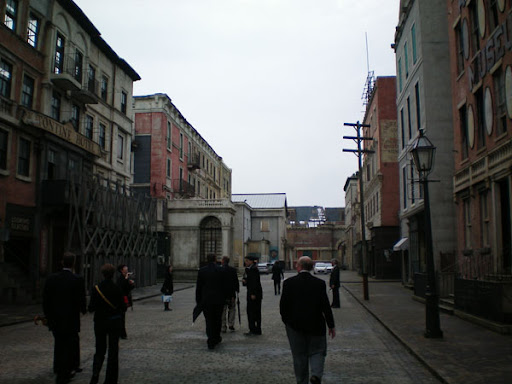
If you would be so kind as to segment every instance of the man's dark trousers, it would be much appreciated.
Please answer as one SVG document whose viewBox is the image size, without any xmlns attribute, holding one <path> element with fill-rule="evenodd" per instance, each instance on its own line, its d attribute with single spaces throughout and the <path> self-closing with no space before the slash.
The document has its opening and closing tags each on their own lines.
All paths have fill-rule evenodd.
<svg viewBox="0 0 512 384">
<path fill-rule="evenodd" d="M 249 328 L 250 332 L 254 334 L 258 334 L 258 335 L 262 333 L 261 326 L 261 308 L 262 300 L 259 299 L 253 300 L 248 296 L 247 305 L 247 311 Z"/>
</svg>

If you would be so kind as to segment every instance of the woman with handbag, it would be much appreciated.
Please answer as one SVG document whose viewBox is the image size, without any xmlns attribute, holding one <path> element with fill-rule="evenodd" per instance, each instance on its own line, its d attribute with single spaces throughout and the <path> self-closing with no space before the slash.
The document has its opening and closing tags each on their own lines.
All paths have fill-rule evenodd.
<svg viewBox="0 0 512 384">
<path fill-rule="evenodd" d="M 126 306 L 123 299 L 123 295 L 118 285 L 113 282 L 113 278 L 115 273 L 115 267 L 111 264 L 106 264 L 101 267 L 101 272 L 104 278 L 104 280 L 93 288 L 91 294 L 91 299 L 88 308 L 89 312 L 94 312 L 94 328 L 96 343 L 96 350 L 93 361 L 93 373 L 90 384 L 96 384 L 99 380 L 99 376 L 105 357 L 108 345 L 108 354 L 106 375 L 104 383 L 113 384 L 117 384 L 118 380 L 119 365 L 118 363 L 119 339 L 122 328 L 122 321 L 123 315 L 126 310 Z"/>
<path fill-rule="evenodd" d="M 161 289 L 161 293 L 166 296 L 169 296 L 173 294 L 173 277 L 172 273 L 173 269 L 172 265 L 169 265 L 166 271 L 165 275 L 165 279 L 163 285 Z M 173 310 L 169 307 L 170 302 L 168 301 L 164 301 L 164 311 L 169 311 Z"/>
</svg>

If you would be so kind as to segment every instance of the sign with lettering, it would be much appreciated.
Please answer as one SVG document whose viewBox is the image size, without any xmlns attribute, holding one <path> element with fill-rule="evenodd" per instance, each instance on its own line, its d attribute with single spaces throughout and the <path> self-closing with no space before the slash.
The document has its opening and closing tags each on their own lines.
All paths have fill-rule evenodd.
<svg viewBox="0 0 512 384">
<path fill-rule="evenodd" d="M 77 132 L 70 123 L 64 125 L 53 119 L 45 115 L 36 112 L 21 108 L 22 112 L 21 121 L 25 124 L 39 128 L 51 133 L 87 151 L 99 157 L 101 156 L 101 150 L 99 144 L 98 144 Z"/>
</svg>

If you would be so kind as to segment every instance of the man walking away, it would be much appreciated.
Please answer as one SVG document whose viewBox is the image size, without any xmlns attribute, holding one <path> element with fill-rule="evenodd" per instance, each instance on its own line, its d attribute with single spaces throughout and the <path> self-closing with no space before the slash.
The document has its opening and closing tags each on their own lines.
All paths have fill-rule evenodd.
<svg viewBox="0 0 512 384">
<path fill-rule="evenodd" d="M 263 295 L 259 271 L 257 265 L 259 259 L 254 256 L 248 256 L 245 260 L 246 267 L 242 282 L 247 289 L 247 310 L 249 331 L 243 335 L 249 336 L 262 335 L 261 324 L 261 307 Z"/>
<path fill-rule="evenodd" d="M 48 322 L 49 330 L 53 333 L 54 339 L 54 371 L 56 374 L 56 383 L 68 383 L 71 379 L 79 365 L 79 350 L 80 312 L 85 315 L 86 311 L 86 305 L 85 286 L 83 278 L 74 274 L 73 270 L 75 262 L 75 254 L 68 252 L 63 255 L 62 263 L 63 267 L 62 271 L 49 276 L 46 281 L 43 292 L 43 310 Z"/>
<path fill-rule="evenodd" d="M 239 282 L 237 273 L 236 269 L 229 265 L 230 258 L 225 255 L 222 259 L 222 267 L 224 268 L 226 275 L 226 287 L 225 304 L 223 309 L 222 318 L 222 332 L 226 334 L 228 325 L 231 332 L 235 331 L 234 325 L 235 321 L 236 309 L 236 299 L 239 292 Z M 227 321 L 225 320 L 227 315 Z"/>
<path fill-rule="evenodd" d="M 327 351 L 326 324 L 329 329 L 329 334 L 333 339 L 336 333 L 333 315 L 329 302 L 324 281 L 315 277 L 310 273 L 313 268 L 313 262 L 308 256 L 302 256 L 297 263 L 297 275 L 284 281 L 282 294 L 280 302 L 280 313 L 285 326 L 293 358 L 295 376 L 297 384 L 320 383 L 323 375 L 325 358 Z M 309 374 L 309 366 L 311 366 L 311 378 Z"/>
<path fill-rule="evenodd" d="M 340 299 L 339 295 L 340 281 L 340 270 L 338 266 L 338 262 L 335 258 L 331 262 L 333 266 L 333 269 L 330 276 L 330 280 L 329 284 L 332 291 L 333 298 L 331 307 L 334 308 L 340 308 Z"/>
<path fill-rule="evenodd" d="M 272 279 L 274 282 L 274 287 L 275 295 L 281 294 L 281 279 L 285 280 L 284 279 L 284 274 L 279 262 L 280 261 L 275 261 L 272 268 Z"/>
<path fill-rule="evenodd" d="M 222 316 L 225 300 L 225 279 L 226 275 L 224 269 L 216 264 L 216 254 L 207 254 L 207 260 L 208 264 L 200 269 L 197 276 L 196 293 L 196 303 L 202 307 L 206 323 L 207 344 L 209 349 L 214 349 L 222 340 L 221 335 Z"/>
</svg>

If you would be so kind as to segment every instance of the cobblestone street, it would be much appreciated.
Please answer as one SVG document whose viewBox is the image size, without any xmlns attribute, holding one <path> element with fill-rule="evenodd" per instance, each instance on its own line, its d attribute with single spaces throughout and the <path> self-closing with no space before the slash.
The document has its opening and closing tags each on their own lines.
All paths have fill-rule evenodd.
<svg viewBox="0 0 512 384">
<path fill-rule="evenodd" d="M 202 315 L 192 326 L 191 317 L 194 300 L 195 288 L 190 288 L 175 292 L 172 312 L 165 312 L 158 296 L 135 302 L 134 310 L 127 313 L 127 325 L 128 339 L 120 341 L 120 383 L 294 383 L 292 360 L 284 328 L 279 315 L 279 296 L 274 296 L 271 275 L 262 275 L 263 292 L 263 336 L 247 338 L 242 333 L 247 331 L 247 321 L 245 313 L 245 287 L 241 296 L 242 324 L 241 329 L 236 323 L 236 332 L 223 334 L 223 342 L 213 351 L 207 350 L 204 319 Z M 324 379 L 324 383 L 438 383 L 437 379 L 382 327 L 352 296 L 341 289 L 341 308 L 334 311 L 338 336 L 333 340 L 329 340 Z M 35 383 L 52 383 L 54 379 L 51 371 L 53 352 L 53 338 L 46 328 L 29 323 L 0 327 L 0 336 L 3 346 L 0 356 L 0 382 L 8 384 Z M 82 373 L 77 374 L 72 383 L 88 383 L 90 379 L 94 346 L 92 315 L 87 315 L 82 318 L 81 347 Z M 105 366 L 102 372 L 101 383 L 105 370 Z"/>
</svg>

